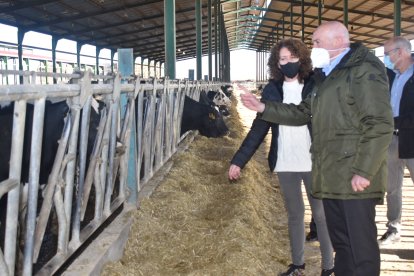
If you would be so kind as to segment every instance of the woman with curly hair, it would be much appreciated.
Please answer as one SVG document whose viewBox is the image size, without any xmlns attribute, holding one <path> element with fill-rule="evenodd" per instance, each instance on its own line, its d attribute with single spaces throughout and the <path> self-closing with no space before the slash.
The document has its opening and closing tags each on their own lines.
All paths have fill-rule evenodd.
<svg viewBox="0 0 414 276">
<path fill-rule="evenodd" d="M 230 180 L 235 180 L 239 178 L 242 170 L 263 141 L 270 128 L 272 131 L 271 144 L 268 156 L 268 163 L 271 171 L 277 173 L 281 190 L 288 215 L 288 228 L 292 261 L 287 270 L 279 275 L 304 275 L 305 268 L 304 255 L 305 234 L 304 215 L 305 209 L 300 185 L 303 181 L 311 207 L 313 217 L 317 225 L 322 259 L 322 276 L 333 274 L 333 251 L 326 224 L 322 201 L 314 198 L 310 195 L 311 181 L 311 161 L 310 148 L 311 144 L 310 125 L 298 126 L 288 126 L 271 123 L 256 118 L 253 122 L 250 130 L 239 149 L 232 159 L 228 174 Z M 312 65 L 309 51 L 304 43 L 295 39 L 285 39 L 276 44 L 272 49 L 268 62 L 269 73 L 271 78 L 261 94 L 261 102 L 272 101 L 296 104 L 300 103 L 311 91 L 314 85 L 312 77 Z"/>
</svg>

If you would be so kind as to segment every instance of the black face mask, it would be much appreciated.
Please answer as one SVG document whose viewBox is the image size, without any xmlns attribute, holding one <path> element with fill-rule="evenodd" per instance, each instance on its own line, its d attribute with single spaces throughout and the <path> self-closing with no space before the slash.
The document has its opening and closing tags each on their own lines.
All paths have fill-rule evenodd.
<svg viewBox="0 0 414 276">
<path fill-rule="evenodd" d="M 286 77 L 291 78 L 295 77 L 298 73 L 300 65 L 299 61 L 297 62 L 288 62 L 287 64 L 281 65 L 280 65 L 282 73 L 283 73 Z"/>
</svg>

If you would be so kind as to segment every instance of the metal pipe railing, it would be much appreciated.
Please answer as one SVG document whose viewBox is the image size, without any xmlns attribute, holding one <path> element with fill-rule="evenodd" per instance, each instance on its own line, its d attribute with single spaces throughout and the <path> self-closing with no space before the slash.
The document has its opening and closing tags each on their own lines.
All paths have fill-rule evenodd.
<svg viewBox="0 0 414 276">
<path fill-rule="evenodd" d="M 0 70 L 0 75 L 9 75 L 24 76 L 24 85 L 0 85 L 0 105 L 14 103 L 13 120 L 13 136 L 11 150 L 9 179 L 0 179 L 0 193 L 7 194 L 8 198 L 5 244 L 0 253 L 0 275 L 15 275 L 15 267 L 25 275 L 49 275 L 54 273 L 96 230 L 120 206 L 127 200 L 130 193 L 127 187 L 134 187 L 137 194 L 175 152 L 182 138 L 180 134 L 181 120 L 185 94 L 198 100 L 201 90 L 219 89 L 220 83 L 185 82 L 177 80 L 144 80 L 128 77 L 121 80 L 121 76 L 94 76 L 87 72 L 72 74 L 40 73 Z M 47 183 L 39 183 L 39 176 L 43 127 L 46 100 L 55 101 L 65 100 L 68 106 L 67 122 L 63 131 Z M 26 111 L 26 105 L 35 103 L 34 119 L 31 143 L 28 211 L 27 220 L 21 228 L 27 228 L 25 236 L 16 230 L 23 214 L 19 212 L 19 203 L 21 180 Z M 96 137 L 92 145 L 88 144 L 91 106 L 92 97 L 99 96 L 105 105 L 101 111 Z M 51 238 L 57 250 L 38 271 L 33 271 L 33 264 L 39 261 L 45 239 Z M 36 84 L 39 76 L 71 79 L 70 83 L 45 85 Z M 135 174 L 136 183 L 128 183 L 128 166 L 135 166 Z M 25 245 L 24 255 L 18 259 L 16 249 L 18 242 Z M 37 200 L 40 184 L 46 184 L 42 201 Z M 126 94 L 127 102 L 124 109 L 120 108 L 120 94 Z M 135 143 L 134 159 L 129 158 L 130 142 Z M 46 226 L 51 223 L 58 227 L 58 232 L 54 233 Z M 92 83 L 98 78 L 107 83 Z M 36 210 L 38 203 L 42 203 L 39 214 Z M 16 263 L 20 258 L 23 263 Z M 87 150 L 93 146 L 93 150 Z"/>
</svg>

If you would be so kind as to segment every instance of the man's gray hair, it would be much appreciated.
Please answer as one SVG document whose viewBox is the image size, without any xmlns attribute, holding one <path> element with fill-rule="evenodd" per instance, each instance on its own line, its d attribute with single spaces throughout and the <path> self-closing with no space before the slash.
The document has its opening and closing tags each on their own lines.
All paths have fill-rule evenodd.
<svg viewBox="0 0 414 276">
<path fill-rule="evenodd" d="M 392 38 L 386 43 L 393 43 L 396 48 L 404 49 L 405 50 L 409 53 L 411 53 L 411 43 L 405 38 L 401 36 L 397 36 Z"/>
</svg>

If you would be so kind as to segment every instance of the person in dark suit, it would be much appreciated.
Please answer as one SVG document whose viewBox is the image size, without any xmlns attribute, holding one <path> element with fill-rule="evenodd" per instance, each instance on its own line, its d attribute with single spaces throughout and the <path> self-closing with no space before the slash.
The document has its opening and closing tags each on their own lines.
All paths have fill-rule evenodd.
<svg viewBox="0 0 414 276">
<path fill-rule="evenodd" d="M 400 241 L 401 233 L 402 193 L 402 188 L 404 172 L 406 166 L 414 183 L 414 68 L 410 42 L 404 38 L 399 36 L 390 39 L 384 45 L 384 62 L 387 68 L 390 87 L 391 105 L 394 118 L 394 130 L 391 144 L 388 151 L 388 172 L 387 193 L 386 197 L 387 203 L 387 230 L 379 240 L 379 245 L 386 245 Z"/>
</svg>

